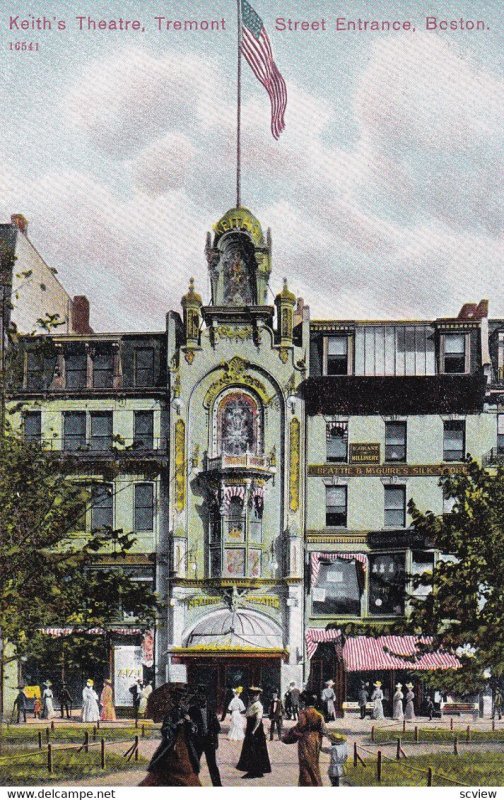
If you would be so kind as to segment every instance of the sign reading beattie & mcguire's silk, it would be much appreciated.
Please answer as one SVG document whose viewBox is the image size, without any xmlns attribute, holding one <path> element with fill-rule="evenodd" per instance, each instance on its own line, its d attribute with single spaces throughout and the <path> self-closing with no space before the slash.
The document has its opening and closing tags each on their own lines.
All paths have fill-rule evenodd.
<svg viewBox="0 0 504 800">
<path fill-rule="evenodd" d="M 465 473 L 468 467 L 464 464 L 450 465 L 445 464 L 423 465 L 378 464 L 357 466 L 353 464 L 322 464 L 320 465 L 308 465 L 308 477 L 329 477 L 333 476 L 350 477 L 378 477 L 397 476 L 402 477 L 429 476 L 444 476 Z"/>
</svg>

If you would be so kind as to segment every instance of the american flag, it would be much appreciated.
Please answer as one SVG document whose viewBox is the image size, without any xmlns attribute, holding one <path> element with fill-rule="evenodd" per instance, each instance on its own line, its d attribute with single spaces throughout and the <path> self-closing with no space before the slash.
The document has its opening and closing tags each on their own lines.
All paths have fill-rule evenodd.
<svg viewBox="0 0 504 800">
<path fill-rule="evenodd" d="M 270 42 L 261 18 L 246 0 L 241 0 L 242 31 L 241 40 L 241 50 L 255 75 L 268 92 L 271 104 L 271 130 L 274 138 L 278 139 L 280 134 L 285 128 L 284 117 L 287 101 L 287 91 L 285 82 L 274 61 Z"/>
</svg>

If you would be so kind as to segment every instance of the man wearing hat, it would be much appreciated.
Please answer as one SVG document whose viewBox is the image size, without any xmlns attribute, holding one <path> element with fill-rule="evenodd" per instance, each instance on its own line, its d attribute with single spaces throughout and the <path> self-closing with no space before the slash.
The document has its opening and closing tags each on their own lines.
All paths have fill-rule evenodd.
<svg viewBox="0 0 504 800">
<path fill-rule="evenodd" d="M 321 697 L 324 711 L 325 721 L 334 720 L 336 719 L 336 713 L 335 706 L 336 696 L 333 687 L 335 682 L 331 679 L 325 682 L 325 687 L 322 692 Z"/>
<path fill-rule="evenodd" d="M 383 692 L 381 688 L 382 684 L 381 681 L 377 681 L 373 684 L 374 688 L 371 698 L 374 704 L 372 716 L 374 720 L 384 719 L 383 702 L 384 697 Z"/>
<path fill-rule="evenodd" d="M 291 710 L 293 720 L 297 720 L 299 718 L 300 690 L 293 680 L 289 685 L 290 708 Z"/>
<path fill-rule="evenodd" d="M 402 721 L 404 717 L 403 703 L 404 695 L 402 691 L 402 683 L 396 683 L 396 690 L 393 696 L 393 713 L 392 715 L 394 720 Z"/>
<path fill-rule="evenodd" d="M 361 682 L 358 694 L 358 703 L 360 711 L 360 718 L 365 720 L 366 713 L 366 709 L 369 695 L 368 688 L 370 683 L 362 681 Z"/>
<path fill-rule="evenodd" d="M 189 716 L 196 728 L 194 736 L 194 744 L 197 754 L 199 762 L 203 753 L 205 753 L 207 763 L 213 787 L 214 786 L 222 786 L 220 774 L 218 766 L 216 762 L 216 752 L 218 748 L 218 735 L 221 729 L 220 723 L 214 710 L 208 707 L 205 687 L 199 685 L 195 701 L 189 708 Z"/>
<path fill-rule="evenodd" d="M 71 696 L 66 683 L 63 683 L 59 694 L 60 703 L 61 711 L 61 718 L 64 718 L 64 713 L 66 710 L 66 715 L 67 719 L 70 719 L 73 702 L 72 696 Z"/>
<path fill-rule="evenodd" d="M 273 739 L 275 728 L 276 728 L 278 736 L 278 740 L 281 740 L 282 734 L 282 727 L 284 711 L 282 702 L 279 697 L 279 692 L 274 691 L 269 707 L 268 714 L 270 721 L 270 741 L 274 740 Z"/>
<path fill-rule="evenodd" d="M 19 724 L 21 720 L 21 715 L 25 724 L 27 720 L 26 715 L 26 703 L 27 699 L 25 694 L 23 690 L 25 686 L 18 686 L 18 694 L 15 699 L 14 704 L 14 709 L 17 709 L 17 723 Z"/>
</svg>

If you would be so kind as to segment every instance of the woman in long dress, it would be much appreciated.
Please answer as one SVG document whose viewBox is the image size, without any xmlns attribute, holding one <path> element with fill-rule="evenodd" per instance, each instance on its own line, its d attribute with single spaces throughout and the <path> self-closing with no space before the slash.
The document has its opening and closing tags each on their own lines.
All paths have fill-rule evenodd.
<svg viewBox="0 0 504 800">
<path fill-rule="evenodd" d="M 45 688 L 42 695 L 42 719 L 53 719 L 56 715 L 54 708 L 54 696 L 51 688 L 52 684 L 51 681 L 47 681 L 43 684 Z"/>
<path fill-rule="evenodd" d="M 397 682 L 396 686 L 396 690 L 393 696 L 393 719 L 401 721 L 404 719 L 404 715 L 403 704 L 404 695 L 402 691 L 402 684 Z"/>
<path fill-rule="evenodd" d="M 91 679 L 88 679 L 82 693 L 83 701 L 81 716 L 81 722 L 91 722 L 93 723 L 99 721 L 100 717 L 98 702 L 98 696 L 93 687 L 95 682 Z"/>
<path fill-rule="evenodd" d="M 245 735 L 242 715 L 245 710 L 245 706 L 240 696 L 242 692 L 242 687 L 241 686 L 232 690 L 234 695 L 227 709 L 227 711 L 231 713 L 231 723 L 228 735 L 228 739 L 232 741 L 240 741 L 244 739 Z"/>
<path fill-rule="evenodd" d="M 268 753 L 265 734 L 262 721 L 263 713 L 263 706 L 259 699 L 263 689 L 256 687 L 249 687 L 249 693 L 250 701 L 246 713 L 247 722 L 245 736 L 239 761 L 236 768 L 245 772 L 244 778 L 255 778 L 271 772 L 271 766 Z"/>
<path fill-rule="evenodd" d="M 377 681 L 373 684 L 374 688 L 371 698 L 374 704 L 372 718 L 376 720 L 384 719 L 383 702 L 383 692 L 381 688 L 381 681 Z"/>
<path fill-rule="evenodd" d="M 322 699 L 325 716 L 325 720 L 327 721 L 336 719 L 335 703 L 336 697 L 333 687 L 335 681 L 329 680 L 325 682 L 325 687 L 320 698 Z"/>
<path fill-rule="evenodd" d="M 314 707 L 318 697 L 304 690 L 299 697 L 306 706 L 299 711 L 299 718 L 297 724 L 291 728 L 282 740 L 285 744 L 298 742 L 299 777 L 298 786 L 322 786 L 319 763 L 323 735 L 327 735 L 323 716 Z"/>
<path fill-rule="evenodd" d="M 140 695 L 140 700 L 139 704 L 138 711 L 139 716 L 144 716 L 147 710 L 148 699 L 153 690 L 152 682 L 148 682 L 141 690 Z"/>
<path fill-rule="evenodd" d="M 406 694 L 406 698 L 405 713 L 404 715 L 406 720 L 411 720 L 415 718 L 414 701 L 415 696 L 413 692 L 413 683 L 409 683 L 405 685 L 408 690 Z"/>
<path fill-rule="evenodd" d="M 197 726 L 192 722 L 188 712 L 187 694 L 185 689 L 179 688 L 175 694 L 174 705 L 164 718 L 161 729 L 162 741 L 152 757 L 148 767 L 148 773 L 139 786 L 201 786 L 198 774 L 200 770 L 200 763 L 197 749 L 195 745 L 194 738 L 197 733 Z"/>
<path fill-rule="evenodd" d="M 103 688 L 100 697 L 101 710 L 100 715 L 100 719 L 103 721 L 116 721 L 116 714 L 113 699 L 113 692 L 111 682 L 109 679 L 105 679 Z"/>
</svg>

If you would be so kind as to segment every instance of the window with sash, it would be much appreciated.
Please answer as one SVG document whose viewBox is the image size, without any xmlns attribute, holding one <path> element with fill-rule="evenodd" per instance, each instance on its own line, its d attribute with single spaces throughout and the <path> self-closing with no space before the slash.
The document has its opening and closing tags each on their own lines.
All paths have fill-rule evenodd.
<svg viewBox="0 0 504 800">
<path fill-rule="evenodd" d="M 73 389 L 79 389 L 86 388 L 87 384 L 87 354 L 83 348 L 78 350 L 68 350 L 65 354 L 65 380 L 66 388 Z"/>
<path fill-rule="evenodd" d="M 332 486 L 326 488 L 326 526 L 331 527 L 347 527 L 347 486 Z"/>
<path fill-rule="evenodd" d="M 138 449 L 153 450 L 154 411 L 134 411 L 134 447 Z"/>
<path fill-rule="evenodd" d="M 460 461 L 464 459 L 465 455 L 465 420 L 450 420 L 444 421 L 443 440 L 443 461 Z"/>
<path fill-rule="evenodd" d="M 407 433 L 406 422 L 394 422 L 390 421 L 385 423 L 385 461 L 390 462 L 406 462 L 406 437 Z"/>
<path fill-rule="evenodd" d="M 469 356 L 468 344 L 465 333 L 442 334 L 442 372 L 449 374 L 462 374 L 469 371 L 468 355 Z"/>
<path fill-rule="evenodd" d="M 23 418 L 24 424 L 24 437 L 26 441 L 39 442 L 41 441 L 41 411 L 26 411 Z"/>
<path fill-rule="evenodd" d="M 327 337 L 326 342 L 325 375 L 344 375 L 348 374 L 348 336 L 344 335 L 336 335 Z"/>
<path fill-rule="evenodd" d="M 63 449 L 66 451 L 75 451 L 81 449 L 85 449 L 87 445 L 86 434 L 86 412 L 76 411 L 63 412 Z"/>
<path fill-rule="evenodd" d="M 341 422 L 330 422 L 326 423 L 326 460 L 329 462 L 347 462 L 348 458 L 348 421 Z"/>
<path fill-rule="evenodd" d="M 247 504 L 241 496 L 234 496 L 227 500 L 222 512 L 215 503 L 210 512 L 209 537 L 209 568 L 211 577 L 261 577 L 263 570 L 262 530 L 263 504 L 261 496 L 255 495 Z"/>
<path fill-rule="evenodd" d="M 91 523 L 92 530 L 99 530 L 105 528 L 113 528 L 113 484 L 101 484 L 92 488 Z"/>
<path fill-rule="evenodd" d="M 134 489 L 134 500 L 135 504 L 134 513 L 134 527 L 135 531 L 152 531 L 154 528 L 154 487 L 152 483 L 136 483 Z"/>
<path fill-rule="evenodd" d="M 384 523 L 385 527 L 405 527 L 406 521 L 406 490 L 404 486 L 391 485 L 384 487 Z"/>
<path fill-rule="evenodd" d="M 110 348 L 105 350 L 99 350 L 94 354 L 93 361 L 93 388 L 112 388 L 113 384 L 113 354 Z"/>
<path fill-rule="evenodd" d="M 136 348 L 134 352 L 134 382 L 136 387 L 143 387 L 154 386 L 154 348 Z"/>
<path fill-rule="evenodd" d="M 91 450 L 107 450 L 111 449 L 113 441 L 113 411 L 105 411 L 103 412 L 90 412 L 90 438 L 89 442 Z"/>
</svg>

